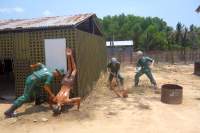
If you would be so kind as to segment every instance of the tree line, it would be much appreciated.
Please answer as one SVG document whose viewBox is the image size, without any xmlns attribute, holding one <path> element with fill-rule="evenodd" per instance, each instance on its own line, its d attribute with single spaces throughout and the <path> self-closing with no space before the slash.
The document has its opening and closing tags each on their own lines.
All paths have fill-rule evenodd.
<svg viewBox="0 0 200 133">
<path fill-rule="evenodd" d="M 194 26 L 196 25 L 191 25 L 188 27 L 183 24 L 180 22 L 177 23 L 176 28 L 171 27 L 167 25 L 167 24 L 163 19 L 156 17 L 143 17 L 131 15 L 127 15 L 121 14 L 122 15 L 108 16 L 102 18 L 104 19 L 98 19 L 99 22 L 102 30 L 107 41 L 116 40 L 133 40 L 135 45 L 134 44 L 134 49 L 137 50 L 149 51 L 150 50 L 169 50 L 182 49 L 184 53 L 186 48 L 189 48 L 196 49 L 200 47 L 200 27 Z"/>
</svg>

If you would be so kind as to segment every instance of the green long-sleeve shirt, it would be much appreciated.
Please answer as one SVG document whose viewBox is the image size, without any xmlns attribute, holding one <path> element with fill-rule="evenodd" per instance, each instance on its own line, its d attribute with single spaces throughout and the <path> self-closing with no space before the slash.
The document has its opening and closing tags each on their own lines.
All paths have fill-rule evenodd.
<svg viewBox="0 0 200 133">
<path fill-rule="evenodd" d="M 36 68 L 37 69 L 33 71 L 33 75 L 35 76 L 37 81 L 45 85 L 51 85 L 53 81 L 54 78 L 52 72 L 46 68 L 46 66 L 42 64 L 41 64 Z"/>
<path fill-rule="evenodd" d="M 107 68 L 109 68 L 110 69 L 112 73 L 118 73 L 120 69 L 120 62 L 115 63 L 109 62 L 107 66 Z"/>
<path fill-rule="evenodd" d="M 153 61 L 153 59 L 149 57 L 145 56 L 143 56 L 143 57 L 139 59 L 137 63 L 137 67 L 141 67 L 143 69 L 151 69 L 149 67 L 149 63 L 152 63 Z"/>
</svg>

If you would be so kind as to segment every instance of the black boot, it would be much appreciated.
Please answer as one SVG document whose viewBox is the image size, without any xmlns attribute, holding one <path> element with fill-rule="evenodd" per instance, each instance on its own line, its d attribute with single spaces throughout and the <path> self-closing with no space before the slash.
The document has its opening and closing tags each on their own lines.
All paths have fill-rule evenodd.
<svg viewBox="0 0 200 133">
<path fill-rule="evenodd" d="M 15 116 L 14 112 L 18 107 L 17 106 L 13 104 L 8 110 L 4 112 L 4 115 L 8 118 L 15 117 L 16 115 Z"/>
</svg>

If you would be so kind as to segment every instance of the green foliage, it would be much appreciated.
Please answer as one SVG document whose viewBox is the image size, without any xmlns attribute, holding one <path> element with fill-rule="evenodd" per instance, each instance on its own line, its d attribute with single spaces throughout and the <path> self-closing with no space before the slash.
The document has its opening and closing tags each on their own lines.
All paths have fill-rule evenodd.
<svg viewBox="0 0 200 133">
<path fill-rule="evenodd" d="M 178 22 L 175 31 L 172 27 L 168 26 L 166 22 L 161 19 L 157 17 L 145 17 L 147 18 L 132 15 L 128 15 L 120 14 L 122 15 L 108 16 L 107 16 L 102 19 L 98 19 L 103 32 L 105 36 L 106 40 L 133 40 L 135 45 L 134 44 L 134 49 L 139 49 L 147 51 L 150 50 L 169 50 L 185 48 L 189 47 L 193 48 L 200 47 L 200 28 L 193 25 L 192 25 L 188 28 L 179 22 Z"/>
</svg>

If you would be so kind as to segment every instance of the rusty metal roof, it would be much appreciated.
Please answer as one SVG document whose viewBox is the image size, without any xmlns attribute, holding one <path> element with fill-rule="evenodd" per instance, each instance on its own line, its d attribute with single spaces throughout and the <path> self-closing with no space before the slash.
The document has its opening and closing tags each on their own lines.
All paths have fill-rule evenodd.
<svg viewBox="0 0 200 133">
<path fill-rule="evenodd" d="M 91 13 L 87 14 L 82 14 L 71 16 L 64 16 L 46 17 L 41 18 L 25 19 L 20 19 L 0 20 L 0 31 L 7 30 L 8 30 L 23 29 L 41 28 L 53 27 L 66 26 L 75 26 L 83 22 L 95 14 Z"/>
</svg>

